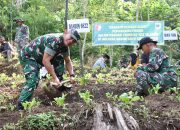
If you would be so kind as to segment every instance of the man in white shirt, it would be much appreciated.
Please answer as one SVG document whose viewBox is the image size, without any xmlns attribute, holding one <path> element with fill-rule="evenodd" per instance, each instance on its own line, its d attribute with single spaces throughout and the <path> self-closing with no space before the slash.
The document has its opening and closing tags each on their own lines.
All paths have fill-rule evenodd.
<svg viewBox="0 0 180 130">
<path fill-rule="evenodd" d="M 108 63 L 110 59 L 109 55 L 105 54 L 97 60 L 93 66 L 94 69 L 99 67 L 102 68 L 106 68 L 107 67 L 107 63 Z"/>
</svg>

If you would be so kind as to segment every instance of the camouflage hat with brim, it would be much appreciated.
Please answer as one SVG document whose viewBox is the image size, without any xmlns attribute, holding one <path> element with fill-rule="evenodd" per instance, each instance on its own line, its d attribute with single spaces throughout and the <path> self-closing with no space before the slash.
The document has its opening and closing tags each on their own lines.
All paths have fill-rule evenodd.
<svg viewBox="0 0 180 130">
<path fill-rule="evenodd" d="M 20 18 L 17 19 L 14 19 L 14 22 L 24 22 L 26 21 Z"/>
<path fill-rule="evenodd" d="M 142 48 L 142 46 L 148 43 L 152 43 L 157 44 L 159 42 L 155 41 L 149 37 L 145 37 L 143 38 L 139 41 L 138 42 L 139 45 L 138 46 L 137 50 L 143 49 Z"/>
<path fill-rule="evenodd" d="M 72 40 L 73 38 L 77 44 L 78 42 L 79 44 L 80 38 L 81 40 L 80 35 L 77 31 L 77 30 L 72 29 L 70 32 Z"/>
</svg>

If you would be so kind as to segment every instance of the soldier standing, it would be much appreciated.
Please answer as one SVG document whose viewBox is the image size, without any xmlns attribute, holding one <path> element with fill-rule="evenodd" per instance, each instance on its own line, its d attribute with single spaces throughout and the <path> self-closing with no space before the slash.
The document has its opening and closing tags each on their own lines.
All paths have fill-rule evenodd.
<svg viewBox="0 0 180 130">
<path fill-rule="evenodd" d="M 70 76 L 70 80 L 72 84 L 74 81 L 74 74 L 73 67 L 69 54 L 69 50 L 68 46 L 72 45 L 80 40 L 80 36 L 76 30 L 71 30 L 71 31 L 60 35 L 54 34 L 48 34 L 38 37 L 31 42 L 30 45 L 26 46 L 21 50 L 20 61 L 21 65 L 22 65 L 26 80 L 25 86 L 24 87 L 21 92 L 18 100 L 18 104 L 17 108 L 20 110 L 24 109 L 23 108 L 22 103 L 26 101 L 29 101 L 33 94 L 34 89 L 36 88 L 39 81 L 39 72 L 41 67 L 44 66 L 52 77 L 53 82 L 58 85 L 60 85 L 62 80 L 62 78 L 64 71 L 64 60 L 65 62 L 66 68 Z"/>
<path fill-rule="evenodd" d="M 22 19 L 16 19 L 14 20 L 18 26 L 16 29 L 15 41 L 17 45 L 17 48 L 19 55 L 21 50 L 25 45 L 27 45 L 29 41 L 29 27 L 23 23 L 26 22 Z"/>
<path fill-rule="evenodd" d="M 170 64 L 168 56 L 165 53 L 162 49 L 156 47 L 157 41 L 152 40 L 150 37 L 144 37 L 139 41 L 139 45 L 138 50 L 142 49 L 142 50 L 145 54 L 149 54 L 149 60 L 148 64 L 144 65 L 140 65 L 137 69 L 135 76 L 138 85 L 137 86 L 137 91 L 139 96 L 144 96 L 148 95 L 148 89 L 153 86 L 155 86 L 158 84 L 161 86 L 160 91 L 162 92 L 171 87 L 176 87 L 177 85 L 177 76 L 175 70 Z"/>
<path fill-rule="evenodd" d="M 9 62 L 12 56 L 11 53 L 12 55 L 11 51 L 12 53 L 12 47 L 11 49 L 10 42 L 9 44 L 6 40 L 5 42 L 5 38 L 2 36 L 0 36 L 0 53 L 2 53 L 5 59 L 6 57 Z"/>
</svg>

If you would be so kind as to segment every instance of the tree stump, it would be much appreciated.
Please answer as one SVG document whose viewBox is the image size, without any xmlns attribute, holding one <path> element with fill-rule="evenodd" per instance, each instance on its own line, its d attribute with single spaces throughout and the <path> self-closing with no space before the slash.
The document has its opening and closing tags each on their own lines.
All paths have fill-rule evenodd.
<svg viewBox="0 0 180 130">
<path fill-rule="evenodd" d="M 95 111 L 94 117 L 94 121 L 92 130 L 140 130 L 139 126 L 135 119 L 127 113 L 125 111 L 121 110 L 116 107 L 113 107 L 108 103 L 104 105 L 100 104 L 97 104 L 94 109 Z"/>
</svg>

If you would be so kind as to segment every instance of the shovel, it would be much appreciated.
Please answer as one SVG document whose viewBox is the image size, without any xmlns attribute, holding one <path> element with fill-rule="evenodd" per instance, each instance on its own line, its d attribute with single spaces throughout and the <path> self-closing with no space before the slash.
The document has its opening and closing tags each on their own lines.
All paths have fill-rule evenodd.
<svg viewBox="0 0 180 130">
<path fill-rule="evenodd" d="M 72 85 L 65 86 L 65 84 L 70 82 L 70 80 L 64 80 L 66 81 L 62 81 L 60 85 L 55 84 L 57 83 L 51 82 L 50 81 L 50 86 L 53 87 L 59 91 L 66 91 L 71 89 L 72 87 Z"/>
<path fill-rule="evenodd" d="M 70 80 L 64 80 L 66 81 L 62 81 L 60 85 L 55 84 L 57 83 L 51 82 L 49 83 L 49 87 L 44 87 L 44 91 L 47 96 L 51 99 L 53 100 L 56 96 L 57 97 L 62 96 L 60 95 L 64 92 L 69 92 L 71 90 L 72 86 L 72 85 L 65 86 L 65 84 L 70 82 Z"/>
</svg>

